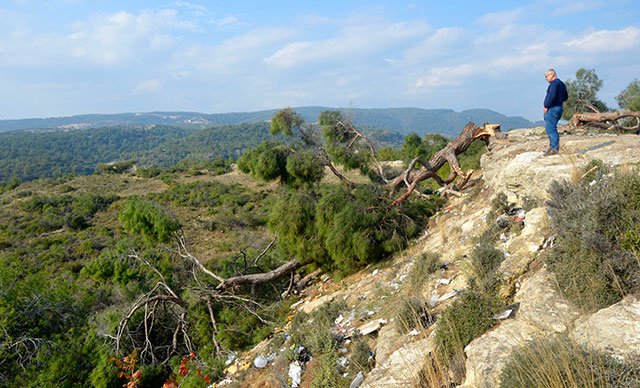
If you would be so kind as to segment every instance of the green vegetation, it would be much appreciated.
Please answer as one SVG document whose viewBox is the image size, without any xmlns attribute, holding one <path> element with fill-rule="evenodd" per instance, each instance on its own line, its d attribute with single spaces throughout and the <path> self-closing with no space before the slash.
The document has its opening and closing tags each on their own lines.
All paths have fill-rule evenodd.
<svg viewBox="0 0 640 388">
<path fill-rule="evenodd" d="M 634 111 L 640 111 L 640 79 L 635 79 L 621 92 L 616 96 L 616 100 L 619 105 L 622 109 L 626 109 Z"/>
<path fill-rule="evenodd" d="M 12 178 L 27 181 L 45 177 L 58 177 L 66 175 L 86 175 L 94 173 L 122 173 L 134 167 L 133 159 L 137 161 L 136 167 L 151 168 L 168 168 L 181 162 L 189 164 L 200 163 L 206 168 L 206 163 L 222 159 L 236 159 L 249 147 L 255 146 L 269 137 L 266 123 L 217 127 L 195 130 L 182 127 L 158 126 L 132 127 L 108 127 L 85 130 L 61 131 L 20 131 L 0 133 L 0 184 L 7 184 Z"/>
<path fill-rule="evenodd" d="M 331 302 L 321 306 L 310 314 L 303 313 L 299 313 L 295 316 L 291 326 L 291 337 L 294 344 L 303 344 L 318 361 L 312 373 L 313 377 L 311 387 L 333 387 L 346 386 L 349 380 L 342 377 L 341 372 L 337 367 L 338 363 L 338 340 L 337 335 L 333 333 L 334 321 L 342 312 L 347 311 L 347 305 L 343 302 L 339 302 L 335 303 Z"/>
<path fill-rule="evenodd" d="M 436 349 L 436 357 L 439 363 L 453 370 L 464 370 L 464 347 L 469 344 L 472 340 L 482 334 L 494 325 L 493 312 L 495 308 L 495 302 L 489 297 L 473 290 L 465 291 L 465 292 L 443 312 L 438 321 L 435 337 Z"/>
<path fill-rule="evenodd" d="M 412 288 L 416 290 L 426 281 L 429 275 L 435 272 L 442 267 L 442 263 L 440 261 L 440 257 L 437 253 L 431 252 L 424 252 L 415 258 L 414 266 L 410 273 L 409 282 Z"/>
<path fill-rule="evenodd" d="M 428 327 L 435 321 L 435 317 L 431 313 L 426 301 L 419 297 L 410 297 L 401 299 L 399 308 L 395 316 L 395 320 L 399 332 L 405 334 L 414 329 L 418 329 L 420 330 Z"/>
<path fill-rule="evenodd" d="M 568 120 L 576 113 L 600 111 L 598 112 L 604 112 L 609 110 L 605 103 L 597 98 L 597 94 L 603 84 L 594 70 L 582 68 L 576 71 L 576 80 L 570 80 L 565 81 L 569 98 L 564 105 L 563 118 Z"/>
<path fill-rule="evenodd" d="M 548 266 L 555 274 L 561 289 L 566 296 L 578 306 L 586 310 L 593 310 L 608 306 L 618 301 L 623 297 L 640 289 L 640 270 L 638 264 L 640 253 L 640 177 L 636 172 L 612 171 L 600 161 L 592 161 L 584 170 L 583 176 L 575 184 L 568 181 L 556 182 L 551 186 L 549 204 L 552 230 L 557 239 L 547 259 Z"/>
<path fill-rule="evenodd" d="M 403 248 L 426 227 L 428 219 L 445 201 L 436 195 L 411 198 L 392 206 L 387 186 L 372 177 L 370 145 L 354 141 L 342 115 L 334 111 L 321 114 L 318 127 L 303 127 L 295 112 L 286 111 L 273 124 L 274 138 L 253 148 L 260 136 L 246 135 L 266 128 L 264 124 L 174 132 L 165 127 L 34 133 L 29 143 L 25 134 L 5 134 L 12 141 L 1 146 L 33 144 L 35 153 L 49 141 L 52 154 L 65 155 L 55 167 L 34 159 L 21 166 L 22 149 L 16 146 L 16 169 L 24 168 L 25 175 L 10 173 L 0 193 L 0 323 L 0 386 L 54 386 L 61 381 L 70 386 L 121 386 L 129 381 L 155 387 L 166 381 L 177 381 L 186 386 L 202 386 L 207 379 L 219 378 L 224 367 L 225 352 L 248 349 L 263 340 L 285 322 L 291 300 L 280 300 L 289 283 L 289 276 L 258 284 L 242 284 L 219 292 L 220 280 L 208 273 L 225 278 L 268 272 L 296 258 L 305 272 L 321 267 L 340 277 L 383 260 Z M 343 306 L 330 311 L 320 311 L 312 324 L 297 319 L 292 337 L 318 355 L 312 386 L 322 386 L 346 383 L 336 368 L 338 338 L 331 324 Z M 365 339 L 354 339 L 351 348 L 351 364 L 345 372 L 352 374 L 371 368 L 371 349 Z M 426 158 L 447 140 L 437 136 L 426 136 L 412 152 Z M 432 318 L 422 304 L 406 306 L 418 315 L 406 317 L 406 327 L 431 324 Z M 230 159 L 242 154 L 237 167 L 255 178 L 280 181 L 279 186 L 254 181 L 251 176 L 234 171 L 219 178 L 215 175 L 231 171 Z M 460 158 L 463 165 L 474 164 L 482 148 Z M 425 258 L 419 271 L 431 272 L 439 260 Z M 328 179 L 329 164 L 347 177 Z M 193 380 L 180 373 L 194 367 Z M 210 143 L 226 145 L 224 153 Z M 392 150 L 406 160 L 405 150 Z M 94 175 L 61 176 L 67 172 Z M 79 169 L 76 157 L 87 165 Z M 272 241 L 274 249 L 264 250 Z"/>
</svg>

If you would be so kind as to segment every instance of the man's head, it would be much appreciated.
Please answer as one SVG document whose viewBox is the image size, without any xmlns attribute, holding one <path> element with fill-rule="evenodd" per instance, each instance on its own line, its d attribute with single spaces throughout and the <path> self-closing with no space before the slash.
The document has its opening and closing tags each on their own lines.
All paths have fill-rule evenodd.
<svg viewBox="0 0 640 388">
<path fill-rule="evenodd" d="M 545 80 L 546 78 L 547 82 L 551 82 L 555 79 L 557 78 L 555 70 L 552 67 L 545 72 Z"/>
</svg>

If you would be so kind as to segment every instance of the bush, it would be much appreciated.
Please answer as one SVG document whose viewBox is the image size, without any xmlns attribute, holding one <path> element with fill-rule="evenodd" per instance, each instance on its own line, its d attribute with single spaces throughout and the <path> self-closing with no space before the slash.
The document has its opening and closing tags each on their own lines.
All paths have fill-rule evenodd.
<svg viewBox="0 0 640 388">
<path fill-rule="evenodd" d="M 504 254 L 499 250 L 495 248 L 494 230 L 490 228 L 478 238 L 478 242 L 474 247 L 470 257 L 470 266 L 473 277 L 472 282 L 473 287 L 477 288 L 479 292 L 489 295 L 494 294 L 498 287 L 500 279 L 496 271 L 504 259 Z"/>
<path fill-rule="evenodd" d="M 556 242 L 547 258 L 548 266 L 555 274 L 561 289 L 566 296 L 578 306 L 588 311 L 606 307 L 622 299 L 624 295 L 640 290 L 640 268 L 638 264 L 640 249 L 640 240 L 638 236 L 640 220 L 640 175 L 633 173 L 612 172 L 600 162 L 592 162 L 585 168 L 586 174 L 575 184 L 567 181 L 555 182 L 550 187 L 549 211 L 551 219 L 551 227 L 556 238 Z"/>
<path fill-rule="evenodd" d="M 335 350 L 336 340 L 332 333 L 332 328 L 335 320 L 339 314 L 347 309 L 346 303 L 342 301 L 340 302 L 330 302 L 321 306 L 310 314 L 303 313 L 299 313 L 294 317 L 291 327 L 291 335 L 293 342 L 302 345 L 312 353 L 330 353 Z"/>
<path fill-rule="evenodd" d="M 435 350 L 438 361 L 443 365 L 454 368 L 464 364 L 464 347 L 477 337 L 493 326 L 494 322 L 493 315 L 494 305 L 492 300 L 474 291 L 468 291 L 463 294 L 442 313 L 437 325 L 435 335 Z"/>
<path fill-rule="evenodd" d="M 443 266 L 440 261 L 440 257 L 437 253 L 431 252 L 424 252 L 415 259 L 413 268 L 410 274 L 410 284 L 413 289 L 419 289 L 429 275 L 435 272 Z"/>
<path fill-rule="evenodd" d="M 397 323 L 399 332 L 405 334 L 416 328 L 420 329 L 428 327 L 434 322 L 435 318 L 430 312 L 427 303 L 420 298 L 416 297 L 405 299 L 403 299 L 397 313 L 395 322 Z"/>
<path fill-rule="evenodd" d="M 352 338 L 351 354 L 349 360 L 349 366 L 350 372 L 354 375 L 361 371 L 365 373 L 369 372 L 373 366 L 373 353 L 371 348 L 367 342 L 366 339 L 359 335 L 357 335 Z"/>
<path fill-rule="evenodd" d="M 640 386 L 640 357 L 636 356 L 623 361 L 614 358 L 604 353 L 582 348 L 565 337 L 555 337 L 534 340 L 516 349 L 503 369 L 501 377 L 501 386 L 510 388 L 525 387 L 635 387 Z"/>
<path fill-rule="evenodd" d="M 435 198 L 429 201 L 412 199 L 403 202 L 397 206 L 389 207 L 385 205 L 385 194 L 382 188 L 374 185 L 361 185 L 352 190 L 339 186 L 329 186 L 323 192 L 317 206 L 316 217 L 317 231 L 333 261 L 333 269 L 346 274 L 351 273 L 368 264 L 377 262 L 389 254 L 405 248 L 410 238 L 414 237 L 424 228 L 429 217 L 435 212 L 442 202 L 441 198 Z"/>
<path fill-rule="evenodd" d="M 147 242 L 168 242 L 180 228 L 179 222 L 161 206 L 154 202 L 143 200 L 138 197 L 130 197 L 118 219 L 124 224 L 124 229 L 130 233 L 142 235 Z"/>
</svg>

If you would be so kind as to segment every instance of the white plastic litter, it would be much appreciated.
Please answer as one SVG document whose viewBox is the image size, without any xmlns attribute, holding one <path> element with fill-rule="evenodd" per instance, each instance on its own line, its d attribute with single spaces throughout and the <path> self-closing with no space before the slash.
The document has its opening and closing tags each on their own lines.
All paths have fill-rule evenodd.
<svg viewBox="0 0 640 388">
<path fill-rule="evenodd" d="M 302 367 L 298 361 L 293 361 L 289 366 L 288 376 L 291 378 L 291 388 L 296 388 L 300 386 L 301 380 Z"/>
<path fill-rule="evenodd" d="M 359 388 L 361 384 L 362 384 L 364 380 L 364 376 L 362 372 L 360 370 L 350 384 L 349 388 Z"/>
<path fill-rule="evenodd" d="M 508 309 L 506 310 L 493 316 L 493 318 L 497 320 L 501 320 L 509 318 L 511 314 L 513 311 L 512 309 Z"/>
<path fill-rule="evenodd" d="M 257 368 L 263 368 L 267 365 L 268 361 L 268 359 L 261 355 L 258 355 L 254 360 L 254 366 Z"/>
</svg>

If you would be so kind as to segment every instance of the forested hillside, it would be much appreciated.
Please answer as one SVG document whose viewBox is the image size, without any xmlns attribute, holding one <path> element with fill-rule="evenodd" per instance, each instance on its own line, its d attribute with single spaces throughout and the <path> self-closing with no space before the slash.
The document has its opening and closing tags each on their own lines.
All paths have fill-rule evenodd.
<svg viewBox="0 0 640 388">
<path fill-rule="evenodd" d="M 0 194 L 0 325 L 0 386 L 121 386 L 129 381 L 149 388 L 188 380 L 187 386 L 205 386 L 221 377 L 226 357 L 251 347 L 285 324 L 293 298 L 286 298 L 292 288 L 289 275 L 251 284 L 247 275 L 268 273 L 293 261 L 301 276 L 321 269 L 335 276 L 345 276 L 369 264 L 385 260 L 419 235 L 444 200 L 437 195 L 410 198 L 393 207 L 381 206 L 392 201 L 384 185 L 368 176 L 367 159 L 355 140 L 340 134 L 339 113 L 325 114 L 321 132 L 328 149 L 348 184 L 326 175 L 324 164 L 311 163 L 326 153 L 297 136 L 270 135 L 270 141 L 245 152 L 239 163 L 248 174 L 230 170 L 229 165 L 203 169 L 176 154 L 184 168 L 123 170 L 101 169 L 94 175 L 37 180 L 5 186 Z M 402 159 L 429 158 L 445 139 L 431 136 L 391 150 Z M 174 149 L 213 153 L 212 132 L 191 132 L 194 142 L 173 138 Z M 475 168 L 484 149 L 480 142 L 459 159 L 464 169 Z M 235 127 L 229 127 L 228 142 L 244 135 Z M 149 143 L 171 135 L 169 129 L 149 138 Z M 426 182 L 419 190 L 430 193 L 433 184 Z M 99 132 L 108 145 L 110 131 Z M 92 152 L 75 149 L 87 159 Z M 126 138 L 117 138 L 121 144 L 130 144 Z M 60 148 L 66 143 L 51 141 Z M 131 143 L 131 152 L 140 150 Z"/>
<path fill-rule="evenodd" d="M 119 126 L 134 126 L 165 125 L 195 129 L 216 126 L 268 122 L 277 111 L 277 109 L 263 111 L 208 114 L 195 112 L 160 112 L 80 115 L 67 117 L 39 118 L 11 120 L 0 120 L 0 132 L 5 131 L 28 129 L 80 129 Z M 470 121 L 478 123 L 489 122 L 500 122 L 505 130 L 530 127 L 534 124 L 524 118 L 508 116 L 486 109 L 473 109 L 457 112 L 450 109 L 390 108 L 367 109 L 360 108 L 339 108 L 356 126 L 390 130 L 405 135 L 411 132 L 416 132 L 421 135 L 432 133 L 454 136 L 460 128 Z M 314 122 L 322 111 L 336 109 L 316 106 L 294 108 L 307 122 Z"/>
<path fill-rule="evenodd" d="M 236 160 L 245 150 L 271 138 L 269 134 L 269 123 L 229 125 L 199 129 L 161 125 L 152 125 L 144 127 L 107 127 L 92 129 L 65 131 L 16 131 L 0 133 L 0 184 L 5 184 L 12 179 L 27 181 L 43 177 L 57 177 L 68 174 L 85 175 L 94 173 L 98 165 L 116 162 L 130 161 L 127 166 L 167 168 L 187 159 L 191 161 L 208 162 L 218 159 Z M 389 131 L 366 131 L 379 146 L 398 146 L 402 141 L 402 135 Z"/>
</svg>

